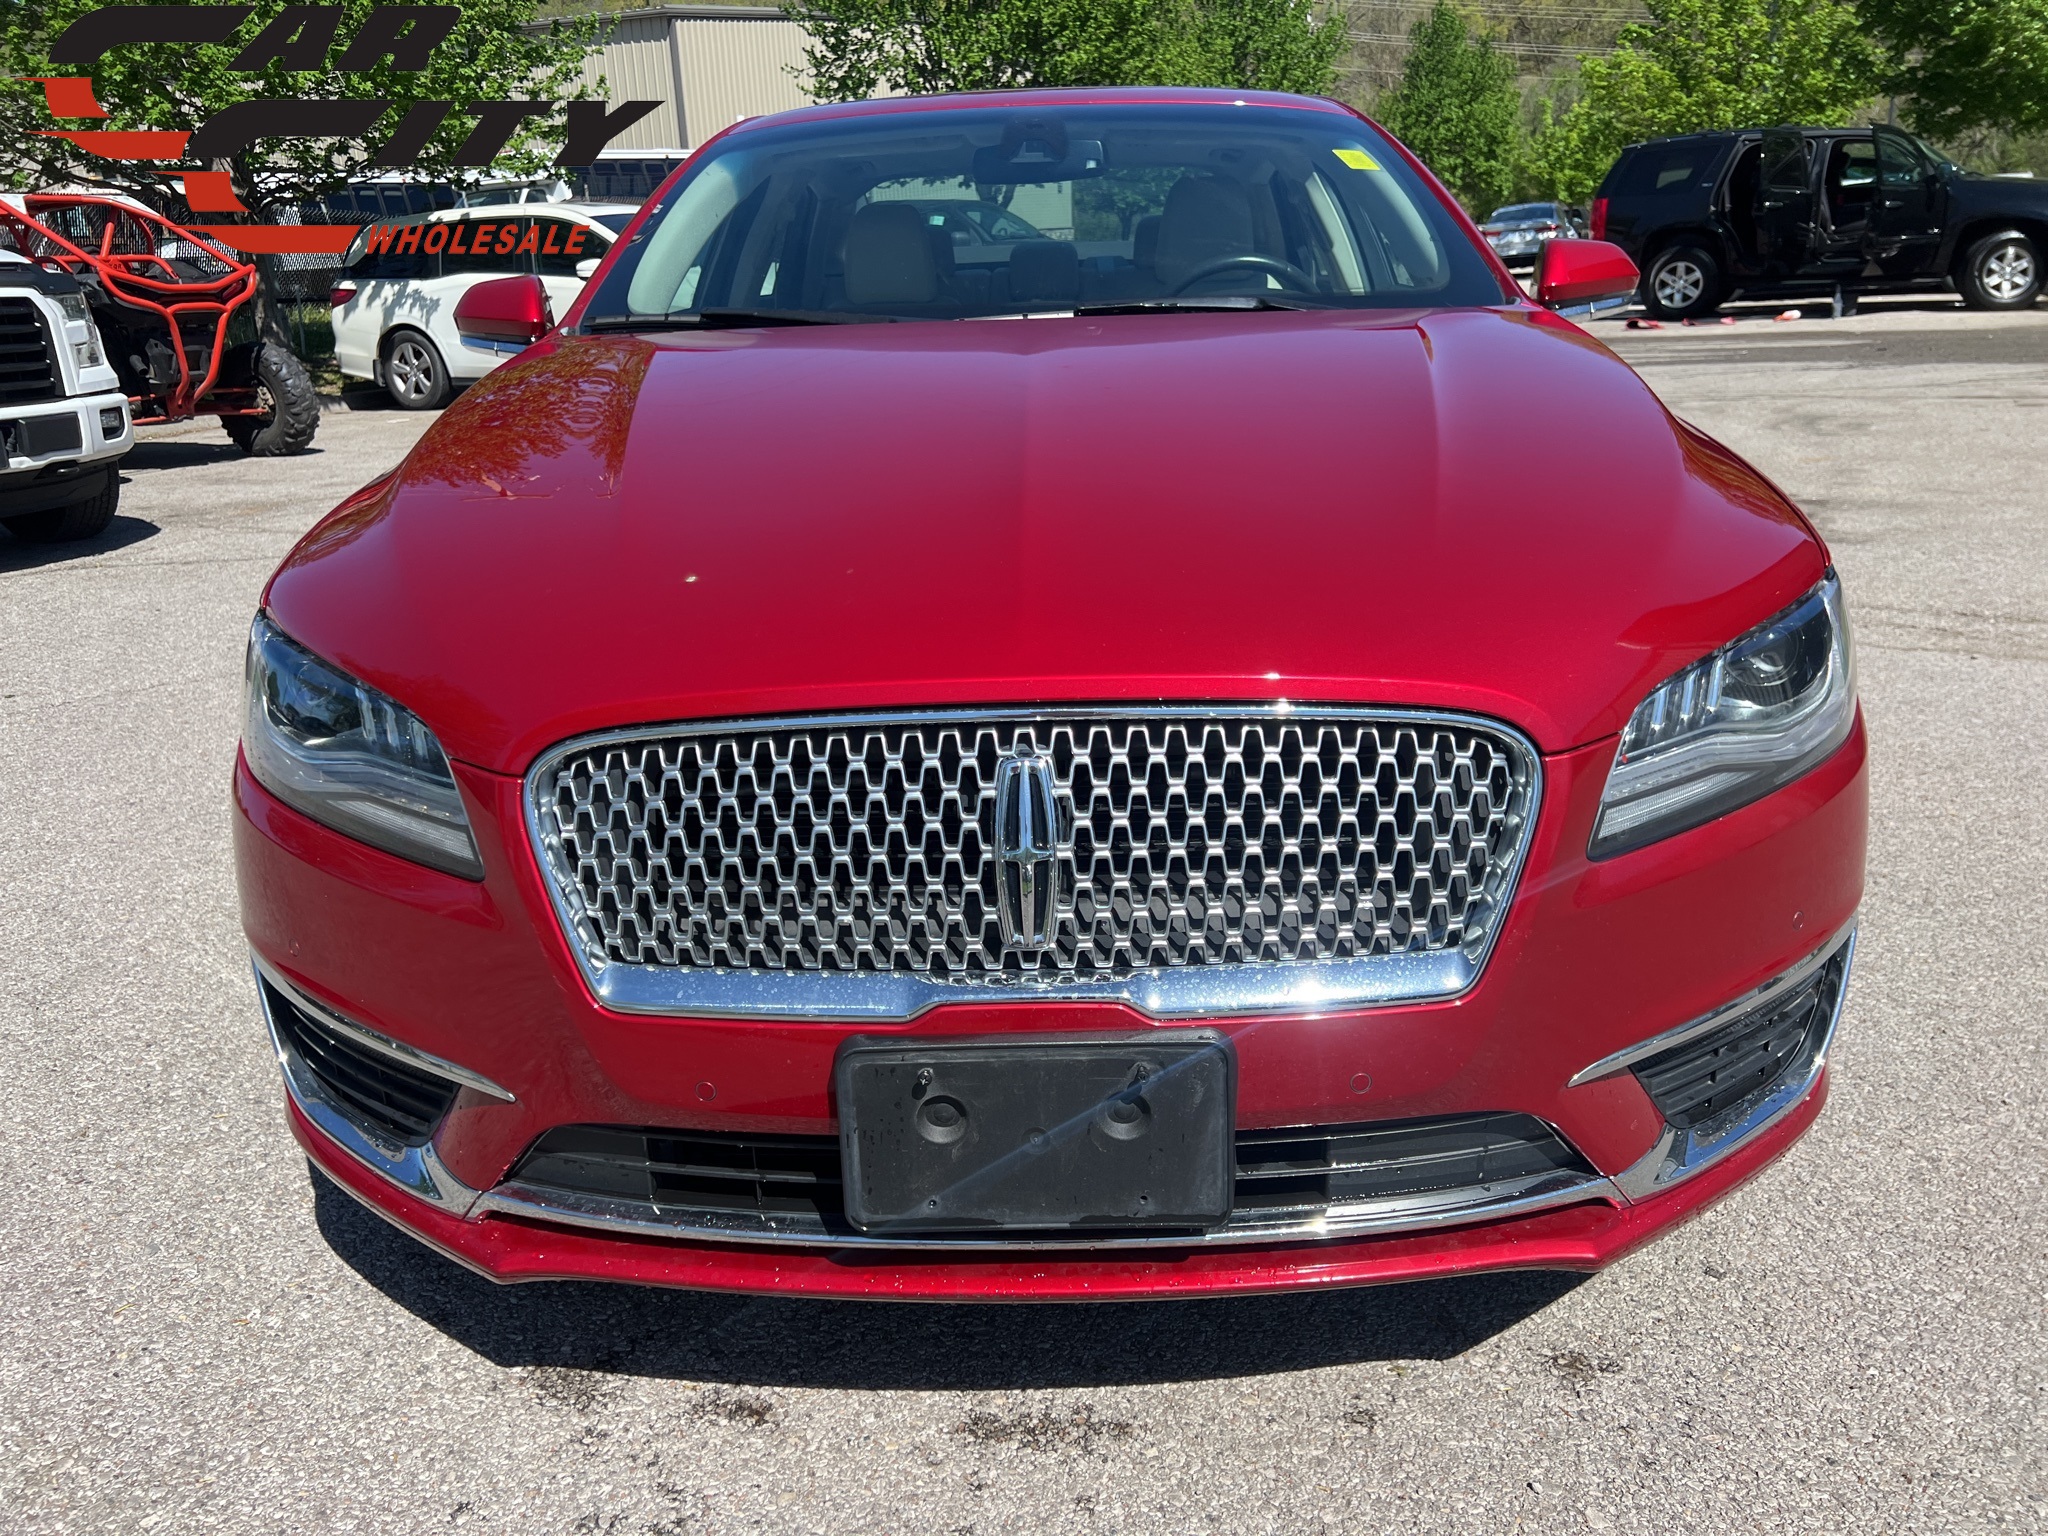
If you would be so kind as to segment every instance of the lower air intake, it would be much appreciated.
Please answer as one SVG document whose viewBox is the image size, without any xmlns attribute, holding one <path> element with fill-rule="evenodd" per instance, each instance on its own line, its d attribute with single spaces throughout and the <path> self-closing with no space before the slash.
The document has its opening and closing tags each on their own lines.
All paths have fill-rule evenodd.
<svg viewBox="0 0 2048 1536">
<path fill-rule="evenodd" d="M 606 1126 L 568 1126 L 549 1131 L 534 1144 L 500 1190 L 537 1215 L 554 1208 L 603 1225 L 619 1221 L 764 1233 L 856 1235 L 844 1216 L 837 1137 L 756 1135 Z M 1581 1156 L 1540 1120 L 1522 1114 L 1488 1114 L 1441 1119 L 1239 1132 L 1233 1210 L 1227 1229 L 1266 1230 L 1371 1207 L 1444 1208 L 1565 1189 L 1598 1177 Z M 977 1237 L 961 1232 L 948 1240 L 972 1243 Z"/>
<path fill-rule="evenodd" d="M 647 1204 L 665 1211 L 686 1211 L 709 1215 L 807 1219 L 844 1226 L 838 1139 L 830 1136 L 761 1136 L 597 1126 L 569 1126 L 547 1131 L 521 1161 L 512 1177 L 521 1183 L 578 1194 Z"/>
<path fill-rule="evenodd" d="M 1534 1116 L 1502 1113 L 1445 1119 L 1247 1132 L 1237 1135 L 1236 1210 L 1282 1210 L 1325 1208 L 1353 1202 L 1397 1200 L 1536 1181 L 1547 1175 L 1591 1175 L 1592 1169 L 1576 1151 Z"/>
<path fill-rule="evenodd" d="M 283 1043 L 298 1056 L 340 1110 L 384 1138 L 409 1146 L 423 1146 L 455 1100 L 459 1085 L 367 1047 L 349 1033 L 330 1027 L 265 980 L 263 986 L 271 1018 Z"/>
<path fill-rule="evenodd" d="M 1811 1059 L 1817 1034 L 1826 1032 L 1846 977 L 1848 954 L 1846 945 L 1803 985 L 1729 1021 L 1726 1025 L 1636 1064 L 1634 1073 L 1668 1123 L 1682 1132 L 1706 1124 L 1772 1088 L 1789 1071 Z"/>
</svg>

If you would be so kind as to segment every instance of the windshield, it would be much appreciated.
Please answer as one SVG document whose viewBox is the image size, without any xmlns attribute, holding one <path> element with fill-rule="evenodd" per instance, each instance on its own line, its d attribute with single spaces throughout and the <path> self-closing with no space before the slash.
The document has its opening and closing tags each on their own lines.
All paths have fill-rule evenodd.
<svg viewBox="0 0 2048 1536">
<path fill-rule="evenodd" d="M 1235 303 L 1346 307 L 1496 305 L 1507 301 L 1485 258 L 1409 168 L 1364 121 L 1323 111 L 1219 104 L 1126 104 L 888 112 L 743 130 L 698 161 L 633 239 L 588 309 L 591 324 L 734 310 L 888 319 L 944 319 L 1158 303 Z"/>
<path fill-rule="evenodd" d="M 1909 136 L 1933 165 L 1942 170 L 1952 174 L 1960 172 L 1961 167 L 1928 143 L 1925 139 L 1914 136 Z"/>
<path fill-rule="evenodd" d="M 1555 221 L 1559 214 L 1555 204 L 1529 204 L 1504 207 L 1496 210 L 1489 216 L 1488 223 Z"/>
</svg>

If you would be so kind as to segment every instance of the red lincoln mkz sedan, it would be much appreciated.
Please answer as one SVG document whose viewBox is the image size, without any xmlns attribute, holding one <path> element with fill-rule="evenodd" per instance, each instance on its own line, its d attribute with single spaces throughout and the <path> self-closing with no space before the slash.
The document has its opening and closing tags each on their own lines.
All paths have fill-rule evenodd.
<svg viewBox="0 0 2048 1536">
<path fill-rule="evenodd" d="M 433 1248 L 497 1280 L 578 1277 L 819 1295 L 975 1299 L 1158 1297 L 1606 1263 L 1756 1173 L 1817 1116 L 1851 958 L 1866 846 L 1866 749 L 1841 594 L 1816 531 L 1768 480 L 1666 411 L 1634 372 L 1562 317 L 1527 301 L 1437 183 L 1394 141 L 1335 103 L 1272 95 L 1139 90 L 998 94 L 817 108 L 747 122 L 703 147 L 644 210 L 560 325 L 451 408 L 403 463 L 315 526 L 271 580 L 252 633 L 235 827 L 245 924 L 296 1136 L 328 1177 Z M 1636 274 L 1609 246 L 1554 241 L 1541 275 L 1552 302 L 1628 293 Z M 957 243 L 949 200 L 1005 212 L 1011 240 Z M 525 300 L 517 277 L 478 304 L 501 321 Z"/>
</svg>

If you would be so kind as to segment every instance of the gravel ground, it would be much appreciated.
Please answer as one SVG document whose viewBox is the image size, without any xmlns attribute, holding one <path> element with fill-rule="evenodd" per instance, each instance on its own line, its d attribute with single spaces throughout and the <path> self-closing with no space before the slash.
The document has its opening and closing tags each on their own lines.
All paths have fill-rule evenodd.
<svg viewBox="0 0 2048 1536">
<path fill-rule="evenodd" d="M 37 551 L 0 537 L 0 848 L 12 937 L 0 961 L 0 1411 L 0 1523 L 7 1531 L 326 1532 L 1138 1531 L 2041 1530 L 2048 1524 L 2048 1202 L 2042 948 L 2048 828 L 2025 774 L 2043 741 L 2048 642 L 2048 312 L 1996 320 L 1913 305 L 1849 320 L 1638 331 L 1599 325 L 1679 411 L 1751 456 L 1810 509 L 1832 542 L 1849 592 L 1875 749 L 1873 873 L 1830 1109 L 1789 1157 L 1701 1219 L 1598 1277 L 1514 1276 L 1296 1298 L 1074 1309 L 821 1305 L 575 1285 L 495 1289 L 410 1243 L 310 1176 L 285 1129 L 235 919 L 225 805 L 246 622 L 265 573 L 320 511 L 398 457 L 425 423 L 390 411 L 328 414 L 311 457 L 245 462 L 210 425 L 143 432 L 116 530 L 84 552 Z"/>
</svg>

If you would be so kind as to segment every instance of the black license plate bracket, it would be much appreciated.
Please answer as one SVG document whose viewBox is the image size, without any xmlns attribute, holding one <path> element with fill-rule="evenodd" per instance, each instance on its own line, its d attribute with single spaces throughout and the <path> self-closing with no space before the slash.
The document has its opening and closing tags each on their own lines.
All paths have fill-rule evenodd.
<svg viewBox="0 0 2048 1536">
<path fill-rule="evenodd" d="M 1214 1030 L 1170 1030 L 1118 1036 L 1007 1036 L 965 1039 L 855 1036 L 841 1045 L 834 1071 L 847 1216 L 856 1228 L 869 1233 L 1175 1228 L 1201 1230 L 1221 1224 L 1230 1214 L 1234 1172 L 1235 1058 L 1227 1038 Z"/>
</svg>

